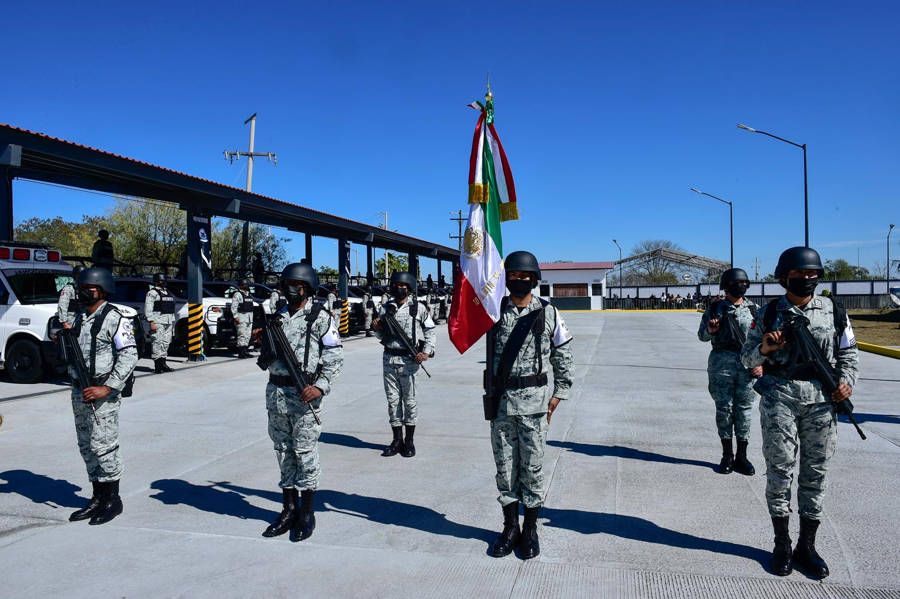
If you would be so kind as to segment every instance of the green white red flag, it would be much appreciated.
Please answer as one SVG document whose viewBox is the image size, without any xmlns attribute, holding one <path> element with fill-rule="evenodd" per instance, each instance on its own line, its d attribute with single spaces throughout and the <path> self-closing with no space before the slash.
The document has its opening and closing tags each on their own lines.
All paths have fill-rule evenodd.
<svg viewBox="0 0 900 599">
<path fill-rule="evenodd" d="M 500 304 L 505 292 L 505 275 L 503 265 L 501 222 L 518 219 L 515 186 L 507 157 L 495 128 L 492 95 L 488 92 L 485 103 L 475 102 L 470 106 L 481 112 L 475 129 L 470 157 L 468 202 L 470 206 L 468 222 L 465 232 L 459 266 L 454 282 L 454 292 L 449 321 L 449 333 L 452 342 L 461 354 L 478 341 L 500 317 Z"/>
</svg>

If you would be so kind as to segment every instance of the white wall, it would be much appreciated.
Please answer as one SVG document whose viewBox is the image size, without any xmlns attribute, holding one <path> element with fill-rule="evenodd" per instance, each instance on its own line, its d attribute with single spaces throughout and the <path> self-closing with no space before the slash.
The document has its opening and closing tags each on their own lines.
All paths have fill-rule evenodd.
<svg viewBox="0 0 900 599">
<path fill-rule="evenodd" d="M 587 284 L 588 288 L 588 295 L 592 295 L 592 285 L 600 283 L 603 287 L 603 293 L 606 294 L 606 275 L 609 270 L 603 269 L 595 270 L 542 270 L 542 275 L 541 284 L 547 284 L 551 285 L 550 295 L 553 296 L 552 286 L 557 283 L 562 284 Z"/>
</svg>

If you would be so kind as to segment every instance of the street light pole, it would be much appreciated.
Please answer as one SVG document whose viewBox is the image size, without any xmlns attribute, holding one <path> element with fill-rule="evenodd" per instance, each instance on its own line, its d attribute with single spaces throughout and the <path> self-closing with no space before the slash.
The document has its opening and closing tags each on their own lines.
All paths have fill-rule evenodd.
<svg viewBox="0 0 900 599">
<path fill-rule="evenodd" d="M 622 279 L 622 250 L 619 244 L 616 239 L 612 239 L 613 243 L 615 244 L 618 249 L 619 255 L 619 287 L 620 291 L 619 296 L 620 303 L 623 298 L 622 297 L 623 290 L 622 289 L 623 282 Z"/>
<path fill-rule="evenodd" d="M 807 144 L 800 144 L 770 133 L 752 128 L 744 124 L 737 124 L 737 128 L 753 133 L 759 133 L 791 145 L 801 149 L 803 153 L 804 194 L 804 243 L 805 247 L 809 247 L 809 228 L 808 205 L 808 182 L 807 159 Z"/>
<path fill-rule="evenodd" d="M 887 256 L 886 275 L 887 293 L 890 294 L 891 265 L 890 252 L 890 240 L 892 231 L 895 225 L 890 223 L 887 238 Z"/>
<path fill-rule="evenodd" d="M 728 205 L 729 209 L 730 231 L 730 267 L 734 269 L 734 258 L 733 251 L 734 247 L 733 238 L 733 202 L 699 190 L 695 188 L 690 188 L 690 190 L 701 195 L 704 195 L 717 200 Z"/>
</svg>

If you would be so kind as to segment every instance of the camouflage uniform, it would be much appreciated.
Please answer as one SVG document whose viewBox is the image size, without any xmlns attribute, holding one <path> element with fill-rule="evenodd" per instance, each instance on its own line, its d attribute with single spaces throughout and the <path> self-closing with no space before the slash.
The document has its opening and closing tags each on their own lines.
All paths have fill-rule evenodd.
<svg viewBox="0 0 900 599">
<path fill-rule="evenodd" d="M 317 489 L 320 472 L 318 449 L 318 440 L 322 426 L 317 423 L 310 408 L 318 411 L 324 398 L 331 390 L 332 384 L 342 370 L 343 360 L 343 351 L 338 332 L 331 314 L 325 310 L 320 311 L 310 330 L 309 356 L 306 356 L 308 316 L 314 303 L 308 299 L 303 307 L 292 315 L 286 305 L 278 310 L 286 338 L 293 348 L 298 361 L 307 368 L 310 382 L 322 391 L 323 396 L 307 404 L 302 401 L 299 389 L 291 385 L 277 385 L 270 380 L 266 388 L 266 405 L 268 413 L 268 431 L 274 447 L 281 474 L 279 485 L 283 488 L 296 488 L 300 491 Z M 276 360 L 268 368 L 270 374 L 281 377 L 288 376 L 288 370 L 282 361 Z"/>
<path fill-rule="evenodd" d="M 282 302 L 283 298 L 279 290 L 275 289 L 277 290 L 273 290 L 265 304 L 265 311 L 269 314 L 273 314 L 277 312 L 280 307 L 278 302 Z"/>
<path fill-rule="evenodd" d="M 520 500 L 526 508 L 538 507 L 544 502 L 543 460 L 548 422 L 546 418 L 550 396 L 545 386 L 505 390 L 500 400 L 497 416 L 491 423 L 491 434 L 496 470 L 496 481 L 499 494 L 498 501 L 505 506 Z M 528 333 L 510 372 L 510 379 L 547 373 L 551 365 L 553 372 L 553 396 L 563 400 L 568 399 L 571 386 L 574 363 L 570 342 L 572 338 L 558 310 L 548 304 L 545 315 L 544 329 L 540 339 L 541 353 L 540 359 L 536 356 L 534 334 Z M 497 373 L 504 347 L 519 318 L 542 307 L 538 297 L 532 297 L 531 303 L 520 311 L 512 302 L 506 303 L 500 318 L 494 329 L 494 355 L 493 372 Z"/>
<path fill-rule="evenodd" d="M 709 334 L 708 323 L 711 318 L 720 318 L 720 314 L 712 314 L 713 309 L 720 310 L 716 304 L 708 308 L 703 315 L 698 332 L 698 338 L 704 342 L 712 341 L 712 348 L 708 360 L 708 388 L 716 407 L 716 421 L 720 439 L 732 439 L 732 430 L 738 439 L 747 440 L 750 434 L 752 407 L 758 396 L 753 387 L 755 380 L 748 369 L 741 363 L 740 346 L 735 344 L 740 341 L 729 339 L 723 322 L 717 334 Z M 745 338 L 753 321 L 753 313 L 751 307 L 755 309 L 753 302 L 745 298 L 742 303 L 735 305 L 726 299 L 724 305 L 725 313 L 734 318 Z"/>
<path fill-rule="evenodd" d="M 67 282 L 60 291 L 58 302 L 57 314 L 60 324 L 67 323 L 73 323 L 77 315 L 77 294 L 74 282 Z"/>
<path fill-rule="evenodd" d="M 153 360 L 166 357 L 172 340 L 175 319 L 174 308 L 174 297 L 164 288 L 156 286 L 151 286 L 145 297 L 144 313 L 147 320 L 156 325 L 156 332 L 151 331 L 150 336 L 152 345 L 151 356 Z M 173 313 L 163 313 L 157 310 L 157 302 L 171 304 Z"/>
<path fill-rule="evenodd" d="M 95 370 L 97 383 L 108 386 L 112 391 L 106 398 L 92 402 L 94 407 L 82 400 L 81 389 L 74 385 L 72 389 L 72 405 L 79 449 L 86 466 L 89 479 L 94 482 L 106 482 L 119 480 L 122 472 L 122 461 L 119 446 L 119 413 L 121 402 L 120 394 L 138 361 L 138 357 L 132 320 L 123 317 L 118 310 L 112 309 L 105 318 L 96 338 Z M 86 364 L 90 369 L 91 357 L 91 329 L 106 305 L 104 301 L 93 314 L 83 314 L 76 320 L 75 327 L 80 327 L 78 342 Z M 70 366 L 69 373 L 73 381 L 77 380 L 77 372 Z"/>
<path fill-rule="evenodd" d="M 249 292 L 239 289 L 233 293 L 231 300 L 231 310 L 234 318 L 236 333 L 236 345 L 240 348 L 249 346 L 253 319 L 253 312 L 240 312 L 239 307 L 246 301 L 252 301 Z"/>
<path fill-rule="evenodd" d="M 382 322 L 381 330 L 375 333 L 384 346 L 383 363 L 383 379 L 388 405 L 389 422 L 392 428 L 403 425 L 414 426 L 417 421 L 417 407 L 415 389 L 415 377 L 421 367 L 410 355 L 400 340 L 386 337 L 386 325 Z M 436 341 L 435 325 L 426 307 L 419 303 L 414 321 L 409 309 L 415 297 L 411 295 L 399 306 L 395 316 L 398 324 L 411 340 L 424 341 L 421 351 L 429 355 L 434 354 Z M 383 317 L 386 312 L 384 302 L 379 310 L 379 317 Z M 414 336 L 412 326 L 416 327 Z"/>
<path fill-rule="evenodd" d="M 766 498 L 771 517 L 786 517 L 790 511 L 791 484 L 798 453 L 800 458 L 798 477 L 798 506 L 801 517 L 817 520 L 821 519 L 828 462 L 836 449 L 837 427 L 831 399 L 824 394 L 819 381 L 792 380 L 767 372 L 754 386 L 762 397 L 760 408 L 763 439 L 763 451 L 767 466 Z M 829 360 L 839 370 L 840 382 L 853 386 L 858 378 L 858 351 L 849 318 L 835 354 L 833 302 L 827 298 L 815 295 L 804 307 L 793 306 L 784 295 L 777 301 L 777 312 L 771 330 L 779 330 L 786 310 L 805 316 L 810 322 L 809 329 Z M 791 359 L 789 345 L 767 356 L 760 353 L 766 307 L 761 309 L 743 347 L 742 363 L 749 368 L 766 363 L 765 369 L 769 371 L 769 365 L 788 365 Z"/>
<path fill-rule="evenodd" d="M 373 307 L 372 298 L 369 293 L 365 293 L 362 298 L 363 302 L 364 322 L 364 330 L 368 332 L 369 330 L 370 332 L 373 319 Z"/>
</svg>

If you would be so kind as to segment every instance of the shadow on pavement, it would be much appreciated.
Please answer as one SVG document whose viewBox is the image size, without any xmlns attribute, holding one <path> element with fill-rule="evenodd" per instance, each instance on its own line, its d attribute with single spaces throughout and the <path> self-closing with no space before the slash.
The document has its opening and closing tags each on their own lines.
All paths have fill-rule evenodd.
<svg viewBox="0 0 900 599">
<path fill-rule="evenodd" d="M 854 417 L 859 424 L 869 422 L 895 424 L 900 424 L 900 416 L 896 415 L 872 414 L 866 413 L 854 412 Z M 849 419 L 845 416 L 839 415 L 838 417 L 841 422 L 849 423 Z"/>
<path fill-rule="evenodd" d="M 0 473 L 0 481 L 5 481 L 0 487 L 0 493 L 17 493 L 38 504 L 54 504 L 59 507 L 74 508 L 82 508 L 85 504 L 85 498 L 80 497 L 77 493 L 81 487 L 62 479 L 57 479 L 25 470 L 10 470 Z"/>
<path fill-rule="evenodd" d="M 351 435 L 336 433 L 322 432 L 318 442 L 344 446 L 349 448 L 370 449 L 377 450 L 381 452 L 387 444 L 377 444 L 365 441 Z"/>
<path fill-rule="evenodd" d="M 590 512 L 580 510 L 548 508 L 544 507 L 541 515 L 549 520 L 543 525 L 570 530 L 583 534 L 606 534 L 628 539 L 686 549 L 706 551 L 737 556 L 758 562 L 765 569 L 770 559 L 770 553 L 761 549 L 729 542 L 703 538 L 661 527 L 648 520 L 631 516 Z"/>
<path fill-rule="evenodd" d="M 453 522 L 444 515 L 429 508 L 386 499 L 319 489 L 315 496 L 315 509 L 320 512 L 330 511 L 360 518 L 383 524 L 415 529 L 435 534 L 466 539 L 476 539 L 488 542 L 497 534 L 488 530 Z M 247 496 L 256 496 L 270 501 L 280 506 L 283 497 L 279 491 L 254 489 L 232 484 L 226 481 L 197 485 L 179 479 L 162 479 L 151 484 L 151 488 L 160 491 L 151 497 L 169 505 L 178 504 L 190 505 L 199 510 L 246 519 L 257 519 L 268 523 L 275 519 L 279 512 L 253 506 L 247 500 Z"/>
<path fill-rule="evenodd" d="M 594 457 L 615 457 L 655 462 L 696 466 L 706 468 L 715 469 L 718 464 L 702 461 L 675 457 L 619 446 L 597 445 L 582 443 L 563 441 L 548 440 L 547 445 L 560 448 Z"/>
</svg>

